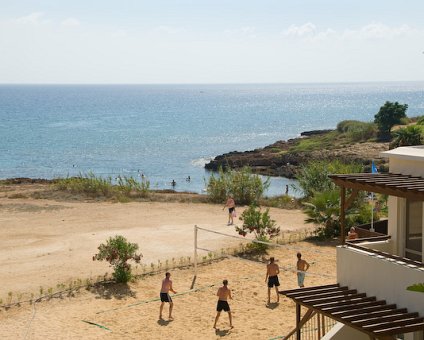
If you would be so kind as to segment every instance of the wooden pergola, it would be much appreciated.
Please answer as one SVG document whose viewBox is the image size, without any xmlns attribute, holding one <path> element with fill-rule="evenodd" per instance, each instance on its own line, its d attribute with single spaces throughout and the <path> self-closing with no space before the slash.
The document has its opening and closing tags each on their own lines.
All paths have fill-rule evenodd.
<svg viewBox="0 0 424 340">
<path fill-rule="evenodd" d="M 313 315 L 317 313 L 331 318 L 348 326 L 367 334 L 372 339 L 395 339 L 394 335 L 423 330 L 424 330 L 424 318 L 420 317 L 418 313 L 409 313 L 406 308 L 399 308 L 394 304 L 388 304 L 383 300 L 379 300 L 375 297 L 369 297 L 364 293 L 358 293 L 356 289 L 353 289 L 337 284 L 328 285 L 280 291 L 280 293 L 292 299 L 296 304 L 296 327 L 292 334 L 296 333 L 296 339 L 301 340 L 301 328 Z M 301 306 L 305 307 L 308 309 L 301 320 Z"/>
<path fill-rule="evenodd" d="M 413 200 L 417 200 L 424 201 L 424 178 L 392 173 L 358 173 L 354 174 L 337 174 L 329 176 L 335 184 L 341 188 L 341 208 L 340 212 L 341 238 L 343 245 L 345 242 L 345 213 L 356 197 L 359 191 L 365 191 L 407 198 Z M 348 188 L 350 191 L 350 195 L 347 199 L 346 192 Z"/>
</svg>

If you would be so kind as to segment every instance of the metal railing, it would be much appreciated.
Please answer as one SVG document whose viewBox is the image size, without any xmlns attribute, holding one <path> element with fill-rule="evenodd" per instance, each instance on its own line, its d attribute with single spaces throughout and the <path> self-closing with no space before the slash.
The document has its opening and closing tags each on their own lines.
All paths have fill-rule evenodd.
<svg viewBox="0 0 424 340">
<path fill-rule="evenodd" d="M 300 329 L 300 338 L 303 340 L 318 340 L 322 338 L 337 322 L 336 320 L 327 317 L 319 313 L 317 313 L 309 319 Z M 279 338 L 274 339 L 291 340 L 297 340 L 297 335 L 295 331 L 294 333 L 287 336 L 283 336 Z"/>
</svg>

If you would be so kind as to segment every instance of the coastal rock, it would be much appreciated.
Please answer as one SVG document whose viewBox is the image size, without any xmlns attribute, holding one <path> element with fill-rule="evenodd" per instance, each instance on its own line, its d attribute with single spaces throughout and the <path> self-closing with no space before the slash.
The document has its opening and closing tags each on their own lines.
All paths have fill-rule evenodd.
<svg viewBox="0 0 424 340">
<path fill-rule="evenodd" d="M 317 130 L 305 131 L 300 134 L 302 136 L 306 136 L 319 135 L 327 133 L 332 131 L 334 130 L 328 129 L 324 129 L 322 130 Z"/>
<path fill-rule="evenodd" d="M 318 150 L 294 152 L 290 150 L 292 146 L 297 145 L 299 141 L 310 137 L 306 135 L 304 137 L 292 139 L 285 141 L 278 141 L 263 148 L 243 152 L 235 151 L 220 155 L 205 165 L 205 169 L 216 171 L 221 167 L 224 169 L 240 169 L 246 166 L 250 167 L 254 173 L 271 176 L 280 176 L 290 178 L 295 178 L 301 166 L 313 160 L 333 160 L 337 159 L 346 162 L 355 162 L 362 163 L 365 167 L 365 171 L 369 171 L 371 165 L 371 161 L 374 160 L 375 164 L 383 170 L 387 168 L 386 159 L 379 156 L 380 152 L 389 150 L 389 144 L 374 142 L 355 143 L 347 145 L 335 145 L 331 148 L 323 148 Z"/>
</svg>

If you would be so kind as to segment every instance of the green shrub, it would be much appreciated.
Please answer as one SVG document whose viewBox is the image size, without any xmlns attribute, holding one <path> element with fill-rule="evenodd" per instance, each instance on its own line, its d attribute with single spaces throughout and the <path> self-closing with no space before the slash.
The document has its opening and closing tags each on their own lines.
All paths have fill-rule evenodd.
<svg viewBox="0 0 424 340">
<path fill-rule="evenodd" d="M 80 174 L 76 177 L 72 177 L 61 179 L 56 180 L 55 185 L 58 190 L 68 191 L 75 194 L 85 194 L 89 196 L 95 197 L 100 196 L 104 196 L 108 197 L 113 190 L 112 185 L 112 181 L 111 177 L 104 178 L 98 177 L 91 172 L 86 175 Z"/>
<path fill-rule="evenodd" d="M 303 203 L 305 207 L 305 212 L 308 217 L 307 217 L 304 222 L 313 224 L 317 227 L 316 231 L 319 237 L 324 238 L 331 238 L 339 235 L 340 224 L 339 221 L 339 214 L 340 206 L 339 202 L 340 194 L 338 189 L 331 189 L 324 191 L 315 193 L 308 201 Z"/>
<path fill-rule="evenodd" d="M 336 128 L 339 133 L 346 133 L 349 129 L 350 128 L 358 123 L 362 123 L 360 121 L 352 120 L 345 120 L 338 123 Z"/>
<path fill-rule="evenodd" d="M 404 117 L 400 119 L 399 124 L 400 125 L 407 125 L 411 123 L 413 121 L 408 117 Z"/>
<path fill-rule="evenodd" d="M 118 235 L 111 237 L 106 241 L 106 244 L 101 244 L 98 248 L 98 253 L 93 256 L 93 261 L 97 260 L 101 261 L 106 260 L 114 268 L 113 277 L 118 283 L 126 283 L 132 278 L 131 269 L 131 265 L 126 261 L 133 260 L 139 264 L 142 254 L 136 253 L 139 248 L 137 244 L 128 242 L 125 237 Z"/>
<path fill-rule="evenodd" d="M 263 213 L 260 208 L 254 205 L 250 205 L 248 209 L 243 212 L 240 218 L 243 222 L 243 225 L 240 227 L 236 226 L 235 229 L 240 235 L 245 236 L 248 234 L 253 233 L 256 240 L 268 242 L 272 238 L 278 236 L 280 233 L 280 228 L 276 226 L 275 220 L 272 220 L 269 214 L 269 207 Z M 263 244 L 259 243 L 254 243 L 251 247 L 262 251 L 267 249 L 268 245 Z"/>
<path fill-rule="evenodd" d="M 376 124 L 368 123 L 363 123 L 360 125 L 358 125 L 348 130 L 347 134 L 349 139 L 354 142 L 367 141 L 376 137 L 377 135 L 377 129 L 375 125 Z"/>
<path fill-rule="evenodd" d="M 349 139 L 354 142 L 367 141 L 377 136 L 377 129 L 376 125 L 372 123 L 364 122 L 353 120 L 347 120 L 340 122 L 337 126 L 337 131 L 340 133 L 346 134 Z"/>
<path fill-rule="evenodd" d="M 423 135 L 423 130 L 422 126 L 418 125 L 411 125 L 404 128 L 397 129 L 396 131 L 392 132 L 393 139 L 390 145 L 392 148 L 396 147 L 405 146 L 422 145 L 423 138 L 422 133 Z"/>
<path fill-rule="evenodd" d="M 221 167 L 218 172 L 218 177 L 214 174 L 211 175 L 207 184 L 207 193 L 210 201 L 217 203 L 224 202 L 229 195 L 232 194 L 236 203 L 241 205 L 246 204 L 251 204 L 257 202 L 263 196 L 264 192 L 269 186 L 270 182 L 269 179 L 263 181 L 259 175 L 254 174 L 253 175 L 249 167 L 245 167 L 240 171 L 236 171 L 232 170 L 228 171 L 223 171 Z"/>
<path fill-rule="evenodd" d="M 314 192 L 319 192 L 331 190 L 335 188 L 335 185 L 328 176 L 331 174 L 358 173 L 363 172 L 363 165 L 355 163 L 344 163 L 338 160 L 335 160 L 330 162 L 326 161 L 314 161 L 302 166 L 297 177 L 299 187 L 299 191 L 303 192 L 305 197 L 311 197 Z"/>
<path fill-rule="evenodd" d="M 424 125 L 424 116 L 419 116 L 421 117 L 418 117 L 416 124 L 419 125 Z"/>
<path fill-rule="evenodd" d="M 98 197 L 116 198 L 119 201 L 128 201 L 128 199 L 131 195 L 135 195 L 139 197 L 147 197 L 150 189 L 150 182 L 143 178 L 140 183 L 134 177 L 118 176 L 116 185 L 113 184 L 111 177 L 104 178 L 97 176 L 94 173 L 90 172 L 86 175 L 80 174 L 76 177 L 72 177 L 57 179 L 54 185 L 56 189 L 70 192 L 74 194 L 83 194 L 93 198 Z"/>
</svg>

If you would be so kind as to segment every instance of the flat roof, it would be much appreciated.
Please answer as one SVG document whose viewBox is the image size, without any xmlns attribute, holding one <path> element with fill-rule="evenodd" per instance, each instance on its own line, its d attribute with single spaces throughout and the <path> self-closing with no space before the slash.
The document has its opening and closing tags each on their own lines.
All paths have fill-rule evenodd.
<svg viewBox="0 0 424 340">
<path fill-rule="evenodd" d="M 329 176 L 335 184 L 341 187 L 389 195 L 399 197 L 403 197 L 411 199 L 424 201 L 424 178 L 415 176 L 391 173 L 356 173 L 352 174 L 339 174 L 329 175 Z"/>
<path fill-rule="evenodd" d="M 393 158 L 403 159 L 407 160 L 424 161 L 424 146 L 420 145 L 421 146 L 410 146 L 400 147 L 388 151 L 380 152 L 380 156 L 384 157 Z"/>
</svg>

